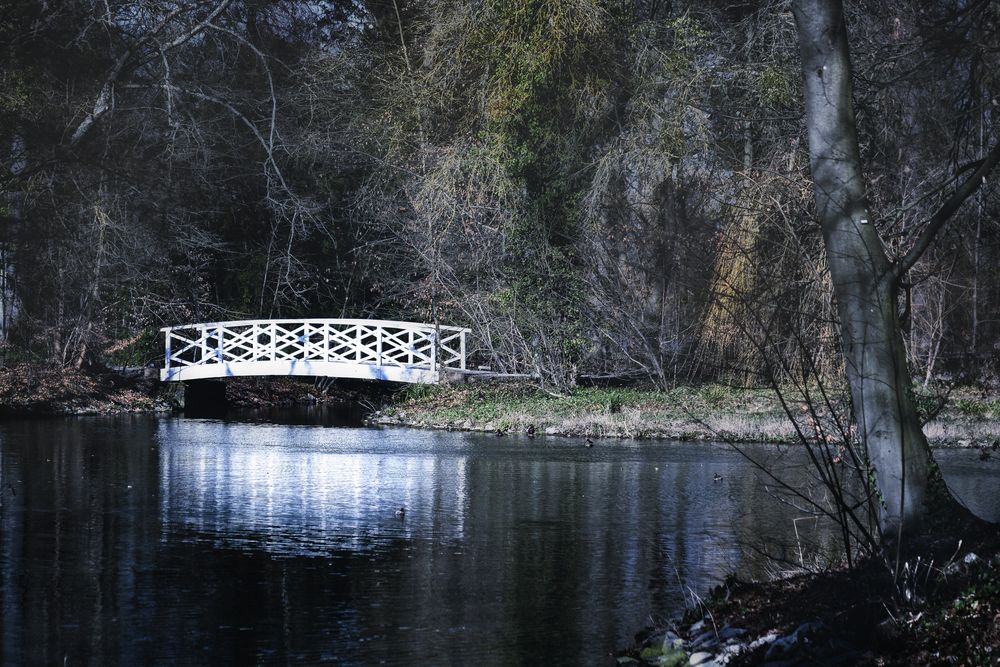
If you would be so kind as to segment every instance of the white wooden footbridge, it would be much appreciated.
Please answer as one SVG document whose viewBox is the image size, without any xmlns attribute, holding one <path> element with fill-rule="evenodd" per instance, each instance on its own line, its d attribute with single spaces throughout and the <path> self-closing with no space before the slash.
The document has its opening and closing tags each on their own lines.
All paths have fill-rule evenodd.
<svg viewBox="0 0 1000 667">
<path fill-rule="evenodd" d="M 466 365 L 466 337 L 470 329 L 397 321 L 343 319 L 249 320 L 180 325 L 162 329 L 165 335 L 165 363 L 159 374 L 163 382 L 242 376 L 311 376 L 368 379 L 408 383 L 437 383 L 447 370 L 465 371 Z"/>
</svg>

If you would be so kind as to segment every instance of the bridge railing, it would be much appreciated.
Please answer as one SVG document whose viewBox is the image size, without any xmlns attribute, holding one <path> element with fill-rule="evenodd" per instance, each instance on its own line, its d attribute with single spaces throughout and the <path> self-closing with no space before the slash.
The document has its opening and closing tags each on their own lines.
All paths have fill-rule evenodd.
<svg viewBox="0 0 1000 667">
<path fill-rule="evenodd" d="M 470 330 L 458 327 L 395 321 L 344 319 L 250 320 L 192 324 L 162 328 L 165 335 L 165 376 L 170 377 L 172 371 L 194 366 L 264 362 L 320 362 L 412 368 L 433 371 L 466 368 L 466 336 Z"/>
</svg>

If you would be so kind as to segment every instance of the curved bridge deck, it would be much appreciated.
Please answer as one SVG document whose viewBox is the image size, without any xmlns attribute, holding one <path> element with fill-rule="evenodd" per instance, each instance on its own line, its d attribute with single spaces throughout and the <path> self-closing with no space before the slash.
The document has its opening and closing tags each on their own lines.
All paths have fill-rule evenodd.
<svg viewBox="0 0 1000 667">
<path fill-rule="evenodd" d="M 175 381 L 242 376 L 314 376 L 368 379 L 410 383 L 438 383 L 443 370 L 466 370 L 466 328 L 394 321 L 341 319 L 247 320 L 183 325 L 164 328 L 165 340 L 165 364 L 159 373 L 162 381 Z"/>
</svg>

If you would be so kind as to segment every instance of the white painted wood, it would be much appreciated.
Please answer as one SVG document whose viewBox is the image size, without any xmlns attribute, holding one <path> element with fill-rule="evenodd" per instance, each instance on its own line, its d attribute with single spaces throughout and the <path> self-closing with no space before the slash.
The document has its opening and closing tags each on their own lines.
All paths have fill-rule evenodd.
<svg viewBox="0 0 1000 667">
<path fill-rule="evenodd" d="M 359 378 L 418 383 L 437 383 L 440 378 L 439 370 L 465 369 L 466 335 L 469 329 L 407 322 L 379 320 L 333 319 L 284 320 L 248 320 L 184 325 L 165 328 L 165 364 L 160 377 L 165 381 L 253 375 L 297 375 Z"/>
<path fill-rule="evenodd" d="M 406 383 L 433 384 L 440 382 L 440 373 L 430 370 L 400 366 L 378 366 L 366 364 L 292 360 L 294 361 L 281 361 L 239 362 L 219 364 L 203 364 L 161 369 L 161 381 L 185 381 L 201 379 L 254 376 L 314 376 L 378 380 Z"/>
</svg>

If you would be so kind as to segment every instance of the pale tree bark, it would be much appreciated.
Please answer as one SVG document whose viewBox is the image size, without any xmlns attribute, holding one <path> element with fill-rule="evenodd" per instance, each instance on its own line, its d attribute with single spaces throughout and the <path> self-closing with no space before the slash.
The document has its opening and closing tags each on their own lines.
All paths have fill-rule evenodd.
<svg viewBox="0 0 1000 667">
<path fill-rule="evenodd" d="M 106 76 L 92 108 L 78 124 L 72 134 L 69 142 L 69 146 L 75 146 L 83 140 L 102 117 L 113 111 L 115 104 L 115 88 L 125 74 L 139 67 L 153 57 L 150 53 L 146 53 L 143 49 L 149 45 L 155 45 L 159 53 L 165 57 L 166 53 L 181 46 L 206 29 L 226 8 L 233 0 L 220 0 L 211 11 L 206 19 L 186 30 L 166 43 L 158 44 L 158 36 L 176 19 L 185 12 L 200 8 L 197 4 L 190 7 L 182 5 L 171 10 L 147 33 L 141 37 L 137 44 L 131 46 L 118 56 Z"/>
<path fill-rule="evenodd" d="M 898 287 L 904 275 L 931 242 L 937 231 L 984 179 L 1000 157 L 996 147 L 928 222 L 908 254 L 895 263 L 889 260 L 867 205 L 853 106 L 849 49 L 841 0 L 794 0 L 793 9 L 798 31 L 803 72 L 806 119 L 818 220 L 821 224 L 840 321 L 843 353 L 856 423 L 871 460 L 882 502 L 880 521 L 884 538 L 893 541 L 904 531 L 920 529 L 930 513 L 927 504 L 932 457 L 915 408 L 897 308 Z"/>
</svg>

